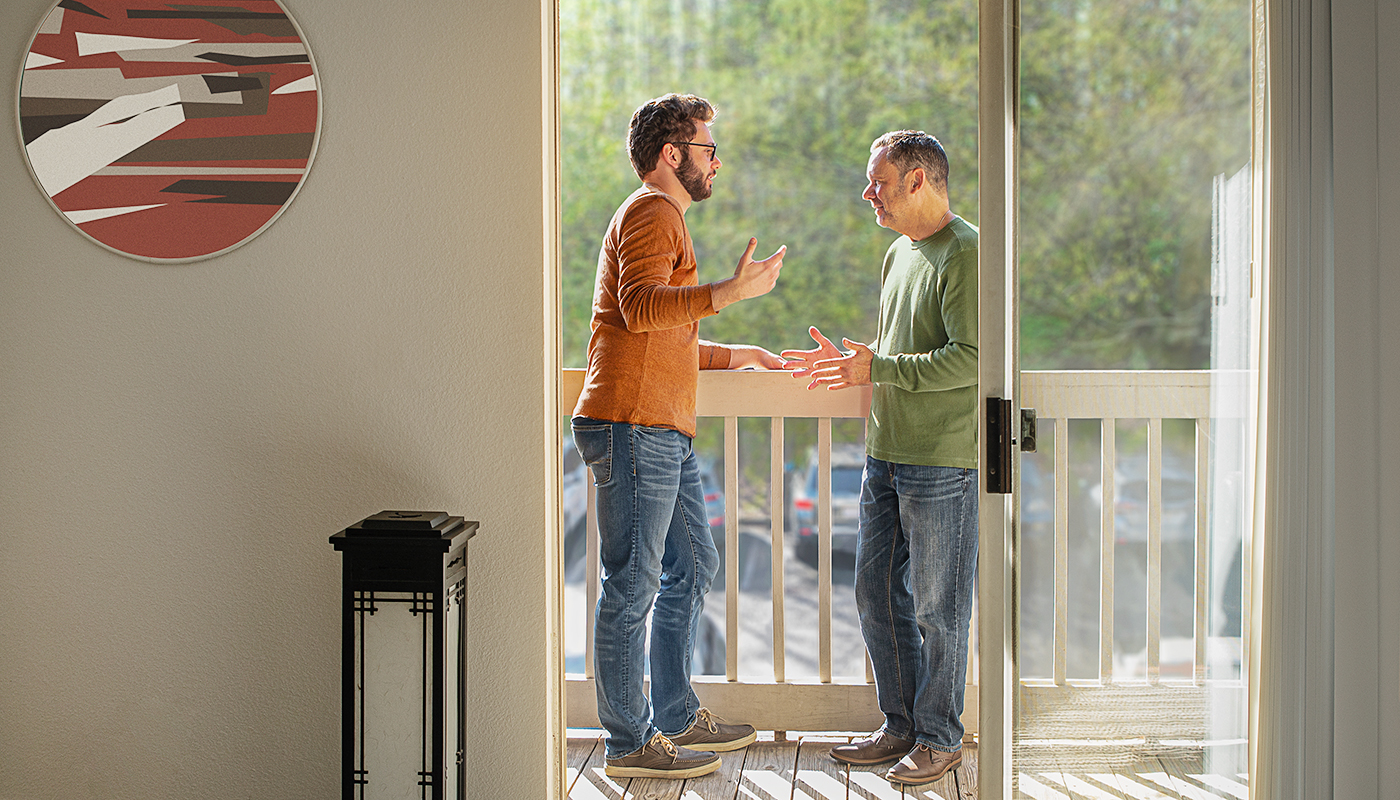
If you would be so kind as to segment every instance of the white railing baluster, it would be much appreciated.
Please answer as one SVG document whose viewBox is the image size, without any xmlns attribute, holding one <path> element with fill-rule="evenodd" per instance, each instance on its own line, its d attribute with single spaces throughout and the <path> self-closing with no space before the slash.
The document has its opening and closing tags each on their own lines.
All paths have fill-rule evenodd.
<svg viewBox="0 0 1400 800">
<path fill-rule="evenodd" d="M 1148 420 L 1148 537 L 1147 570 L 1147 676 L 1149 683 L 1157 683 L 1160 678 L 1161 643 L 1162 569 L 1162 495 L 1161 491 L 1162 471 L 1162 418 L 1154 416 Z"/>
<path fill-rule="evenodd" d="M 1256 534 L 1251 522 L 1244 522 L 1244 534 L 1241 538 L 1241 592 L 1238 598 L 1242 612 L 1240 616 L 1241 634 L 1241 649 L 1240 658 L 1241 678 L 1248 678 L 1251 659 L 1251 645 L 1252 641 L 1250 603 L 1253 596 L 1252 582 L 1254 545 L 1253 540 Z M 1263 477 L 1255 470 L 1255 435 L 1251 433 L 1244 436 L 1248 445 L 1244 462 L 1251 497 L 1256 487 L 1262 488 L 1259 482 Z M 1243 516 L 1247 521 L 1254 516 L 1255 508 L 1247 503 L 1243 510 Z"/>
<path fill-rule="evenodd" d="M 968 636 L 968 653 L 965 676 L 965 684 L 973 676 L 978 675 L 978 653 L 980 648 L 977 637 L 979 612 L 978 604 L 974 595 L 970 616 Z M 869 678 L 869 682 L 873 682 L 873 669 Z M 867 651 L 867 664 L 868 670 L 870 666 Z"/>
<path fill-rule="evenodd" d="M 585 593 L 587 606 L 583 615 L 586 633 L 584 674 L 591 679 L 594 675 L 594 612 L 597 606 L 601 584 L 600 565 L 600 544 L 597 520 L 596 497 L 596 489 L 591 468 L 585 476 L 586 485 L 586 529 L 585 534 L 586 582 Z"/>
<path fill-rule="evenodd" d="M 831 460 L 832 440 L 831 417 L 818 418 L 818 496 L 817 501 L 818 525 L 818 670 L 820 683 L 830 683 L 832 678 L 831 639 L 832 627 L 831 490 Z"/>
<path fill-rule="evenodd" d="M 1195 650 L 1193 676 L 1197 683 L 1203 683 L 1206 679 L 1208 631 L 1208 593 L 1210 564 L 1209 560 L 1208 525 L 1209 456 L 1211 431 L 1209 418 L 1197 418 L 1195 422 L 1196 481 L 1195 486 L 1195 606 L 1194 641 Z"/>
<path fill-rule="evenodd" d="M 784 419 L 780 415 L 770 419 L 770 502 L 771 584 L 773 643 L 773 671 L 774 681 L 780 683 L 785 681 L 784 545 L 784 513 L 787 487 L 784 482 Z"/>
<path fill-rule="evenodd" d="M 1068 537 L 1069 533 L 1068 510 L 1069 488 L 1069 418 L 1055 418 L 1054 469 L 1055 502 L 1054 521 L 1054 619 L 1053 644 L 1054 648 L 1052 674 L 1055 685 L 1064 686 L 1067 678 L 1068 628 L 1068 572 L 1069 552 Z"/>
<path fill-rule="evenodd" d="M 873 685 L 875 681 L 872 662 L 867 648 L 862 638 L 862 648 L 864 655 L 865 683 Z M 869 419 L 867 415 L 862 423 L 862 441 L 867 440 L 869 435 Z M 975 662 L 971 662 L 967 674 L 967 681 L 974 681 L 977 674 L 975 668 Z M 970 643 L 969 648 L 970 652 L 976 650 L 974 638 Z M 971 629 L 975 634 L 977 630 L 975 615 Z M 973 613 L 976 614 L 976 598 L 974 597 Z"/>
<path fill-rule="evenodd" d="M 1101 491 L 1102 497 L 1100 555 L 1100 653 L 1099 680 L 1106 684 L 1113 681 L 1114 636 L 1116 511 L 1116 419 L 1106 418 L 1101 421 Z"/>
<path fill-rule="evenodd" d="M 725 562 L 726 586 L 726 629 L 725 633 L 726 667 L 726 678 L 730 681 L 738 681 L 739 622 L 739 523 L 738 514 L 739 486 L 738 417 L 726 416 L 724 422 L 725 454 L 724 458 L 725 506 L 725 519 L 724 523 L 726 547 Z"/>
</svg>

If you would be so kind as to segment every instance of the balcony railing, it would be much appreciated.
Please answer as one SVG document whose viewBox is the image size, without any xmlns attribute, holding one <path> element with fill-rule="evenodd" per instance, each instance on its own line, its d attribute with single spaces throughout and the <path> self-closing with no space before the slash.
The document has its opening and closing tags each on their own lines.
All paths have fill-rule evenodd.
<svg viewBox="0 0 1400 800">
<path fill-rule="evenodd" d="M 1209 654 L 1208 607 L 1212 578 L 1225 568 L 1217 562 L 1233 551 L 1212 546 L 1212 461 L 1221 445 L 1212 438 L 1212 420 L 1225 420 L 1230 431 L 1242 431 L 1249 388 L 1243 374 L 1201 371 L 1027 372 L 1022 375 L 1022 405 L 1036 411 L 1053 451 L 1053 612 L 1046 635 L 1054 642 L 1050 674 L 1022 679 L 1022 687 L 1038 698 L 1033 707 L 1049 707 L 1056 694 L 1082 695 L 1095 687 L 1106 690 L 1127 682 L 1164 686 L 1189 704 L 1210 702 L 1205 685 L 1221 676 L 1207 671 Z M 721 715 L 744 720 L 764 730 L 872 730 L 881 723 L 868 662 L 863 677 L 833 677 L 831 507 L 832 420 L 865 417 L 870 403 L 869 390 L 811 391 L 787 372 L 704 371 L 699 378 L 697 414 L 724 420 L 725 572 L 725 674 L 694 679 L 701 701 Z M 794 674 L 787 668 L 784 557 L 787 482 L 784 473 L 784 421 L 795 418 L 816 419 L 818 560 L 815 674 Z M 770 420 L 769 534 L 771 549 L 772 676 L 739 675 L 740 616 L 769 610 L 744 608 L 739 583 L 739 431 L 741 417 Z M 1193 631 L 1186 675 L 1162 675 L 1163 420 L 1183 420 L 1194 427 L 1194 586 Z M 1115 546 L 1119 539 L 1115 497 L 1118 420 L 1146 422 L 1146 630 L 1145 665 L 1131 676 L 1114 673 L 1124 654 L 1114 652 Z M 1098 526 L 1098 647 L 1096 675 L 1070 674 L 1070 420 L 1098 421 L 1100 453 L 1098 469 L 1102 511 Z M 600 585 L 596 523 L 591 484 L 588 493 L 584 613 L 571 616 L 587 627 L 582 674 L 570 674 L 567 684 L 567 721 L 572 727 L 597 727 L 592 668 L 592 615 Z M 560 407 L 572 410 L 583 384 L 582 370 L 563 371 Z M 963 720 L 969 733 L 977 731 L 978 710 L 976 684 L 969 684 Z M 1102 707 L 1121 706 L 1121 692 L 1105 691 Z M 1249 568 L 1245 561 L 1241 591 L 1247 596 Z M 976 681 L 975 663 L 969 664 L 968 681 Z M 1173 637 L 1173 650 L 1182 650 L 1180 637 Z M 1246 629 L 1237 638 L 1249 641 Z M 1177 669 L 1182 656 L 1172 655 Z"/>
</svg>

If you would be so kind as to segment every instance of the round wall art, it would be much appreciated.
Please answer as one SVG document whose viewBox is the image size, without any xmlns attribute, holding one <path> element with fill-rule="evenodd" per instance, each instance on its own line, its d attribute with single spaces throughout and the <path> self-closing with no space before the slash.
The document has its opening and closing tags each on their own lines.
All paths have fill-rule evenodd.
<svg viewBox="0 0 1400 800">
<path fill-rule="evenodd" d="M 279 217 L 306 178 L 316 147 L 320 117 L 319 92 L 311 55 L 298 27 L 277 0 L 60 0 L 42 22 L 32 40 L 20 77 L 18 118 L 24 150 L 37 183 L 61 215 L 90 239 L 119 253 L 154 262 L 184 262 L 222 254 L 252 239 Z"/>
</svg>

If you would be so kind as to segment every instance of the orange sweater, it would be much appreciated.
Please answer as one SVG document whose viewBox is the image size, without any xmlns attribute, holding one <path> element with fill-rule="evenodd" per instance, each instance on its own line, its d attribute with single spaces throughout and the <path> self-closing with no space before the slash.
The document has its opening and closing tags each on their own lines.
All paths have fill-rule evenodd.
<svg viewBox="0 0 1400 800">
<path fill-rule="evenodd" d="M 693 437 L 696 429 L 695 402 L 699 369 L 726 369 L 731 361 L 728 348 L 698 340 L 698 320 L 715 314 L 709 285 L 699 286 L 693 246 L 679 204 L 663 192 L 644 186 L 628 197 L 611 220 L 600 251 L 595 288 L 585 385 L 573 414 L 609 421 L 672 428 Z"/>
</svg>

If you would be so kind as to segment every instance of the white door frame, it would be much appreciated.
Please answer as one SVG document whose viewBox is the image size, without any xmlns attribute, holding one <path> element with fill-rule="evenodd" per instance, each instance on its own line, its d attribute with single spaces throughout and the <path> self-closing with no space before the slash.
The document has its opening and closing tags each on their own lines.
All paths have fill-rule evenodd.
<svg viewBox="0 0 1400 800">
<path fill-rule="evenodd" d="M 986 399 L 996 397 L 1011 400 L 1011 424 L 1019 427 L 1019 326 L 1017 322 L 1017 224 L 1016 201 L 1018 116 L 1019 0 L 982 0 L 979 5 L 979 76 L 978 133 L 979 203 L 979 442 L 986 453 Z M 1011 742 L 1016 674 L 1013 645 L 1015 622 L 1013 601 L 1016 518 L 1015 494 L 988 494 L 986 469 L 983 463 L 979 501 L 978 646 L 980 698 L 978 796 L 987 800 L 1012 796 Z M 1017 450 L 1013 445 L 1012 486 L 1019 482 Z"/>
</svg>

